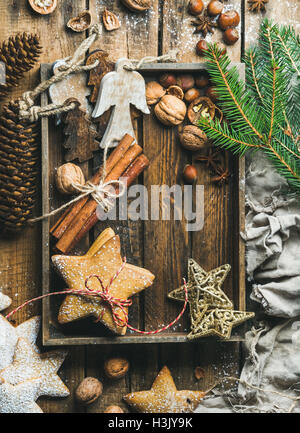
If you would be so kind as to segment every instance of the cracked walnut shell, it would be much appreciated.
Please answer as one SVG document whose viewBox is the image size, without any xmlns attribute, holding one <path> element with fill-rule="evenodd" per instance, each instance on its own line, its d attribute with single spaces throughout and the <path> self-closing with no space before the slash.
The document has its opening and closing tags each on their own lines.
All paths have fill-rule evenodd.
<svg viewBox="0 0 300 433">
<path fill-rule="evenodd" d="M 142 12 L 150 8 L 151 6 L 151 0 L 121 0 L 124 5 L 129 9 L 132 11 L 137 12 Z"/>
<path fill-rule="evenodd" d="M 185 103 L 180 99 L 172 95 L 164 95 L 161 99 L 156 105 L 154 111 L 157 117 L 164 125 L 169 126 L 174 126 L 178 125 L 183 122 L 186 114 L 187 109 Z"/>
<path fill-rule="evenodd" d="M 128 371 L 129 367 L 129 363 L 126 359 L 122 358 L 111 358 L 106 361 L 104 365 L 104 370 L 107 377 L 111 379 L 116 380 L 121 378 L 125 376 Z"/>
<path fill-rule="evenodd" d="M 87 10 L 82 12 L 77 16 L 72 18 L 68 21 L 67 26 L 69 28 L 76 32 L 82 32 L 88 29 L 91 25 L 92 20 L 91 13 Z"/>
<path fill-rule="evenodd" d="M 156 103 L 165 95 L 166 91 L 159 83 L 155 81 L 152 81 L 147 83 L 146 88 L 146 97 L 147 103 L 148 105 L 152 105 Z"/>
<path fill-rule="evenodd" d="M 103 12 L 102 18 L 104 26 L 107 31 L 112 31 L 117 29 L 120 28 L 121 25 L 117 16 L 113 13 L 109 11 L 105 8 Z"/>
</svg>

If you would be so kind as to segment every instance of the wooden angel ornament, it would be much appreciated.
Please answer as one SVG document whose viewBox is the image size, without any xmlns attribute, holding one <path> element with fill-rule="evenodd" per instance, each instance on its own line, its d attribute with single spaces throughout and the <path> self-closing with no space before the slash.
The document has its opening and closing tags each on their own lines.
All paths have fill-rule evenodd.
<svg viewBox="0 0 300 433">
<path fill-rule="evenodd" d="M 134 105 L 137 109 L 141 111 L 145 114 L 149 114 L 149 110 L 147 105 L 145 93 L 145 81 L 141 74 L 135 71 L 126 70 L 123 66 L 131 64 L 128 59 L 120 59 L 116 62 L 115 71 L 107 73 L 102 79 L 99 91 L 97 102 L 94 110 L 91 116 L 96 118 L 100 116 L 111 107 L 113 107 L 112 113 L 104 135 L 100 144 L 100 148 L 111 147 L 115 147 L 125 134 L 135 137 L 130 112 L 130 104 Z"/>
</svg>

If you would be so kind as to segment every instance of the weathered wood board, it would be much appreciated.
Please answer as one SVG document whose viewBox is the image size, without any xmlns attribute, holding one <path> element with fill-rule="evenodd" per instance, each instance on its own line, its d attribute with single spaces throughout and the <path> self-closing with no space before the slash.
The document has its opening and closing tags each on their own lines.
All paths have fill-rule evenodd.
<svg viewBox="0 0 300 433">
<path fill-rule="evenodd" d="M 110 225 L 120 234 L 123 251 L 129 262 L 142 265 L 152 271 L 157 276 L 153 286 L 134 299 L 134 304 L 130 311 L 129 322 L 143 330 L 151 331 L 170 323 L 178 314 L 182 306 L 167 299 L 167 293 L 182 284 L 182 279 L 187 273 L 187 258 L 192 257 L 208 270 L 229 262 L 233 269 L 224 286 L 227 294 L 234 302 L 236 308 L 245 310 L 245 294 L 244 245 L 239 233 L 244 230 L 244 161 L 226 154 L 226 163 L 232 175 L 229 182 L 220 186 L 213 184 L 208 170 L 198 163 L 198 184 L 203 186 L 203 205 L 204 219 L 203 226 L 194 231 L 187 231 L 185 227 L 187 223 L 187 219 L 177 220 L 163 220 L 161 215 L 157 221 L 148 220 L 138 221 L 133 225 L 128 221 L 99 222 L 93 231 L 86 237 L 85 241 L 92 240 L 106 227 Z M 46 298 L 44 302 L 43 314 L 43 341 L 45 345 L 114 344 L 185 342 L 189 325 L 187 314 L 174 327 L 159 334 L 149 335 L 133 334 L 129 331 L 126 336 L 118 337 L 109 335 L 102 327 L 87 320 L 65 326 L 59 326 L 56 320 L 58 307 L 62 299 Z M 150 161 L 150 165 L 139 181 L 146 187 L 149 197 L 152 185 L 182 185 L 182 173 L 184 165 L 193 157 L 179 146 L 177 128 L 167 128 L 160 124 L 152 113 L 141 118 L 137 130 L 137 137 Z M 47 212 L 58 205 L 60 197 L 53 186 L 53 176 L 56 168 L 62 163 L 62 152 L 56 153 L 54 161 L 50 150 L 53 146 L 47 118 L 43 119 L 42 138 L 43 157 L 42 162 L 43 212 Z M 43 225 L 43 245 L 49 246 L 43 252 L 43 293 L 63 289 L 62 283 L 51 268 L 50 256 L 53 251 L 53 240 L 49 236 L 49 220 L 44 220 Z M 204 68 L 204 64 L 182 64 L 152 64 L 142 66 L 140 71 L 148 81 L 156 78 L 161 71 L 170 71 L 178 73 L 195 73 Z M 47 65 L 42 65 L 42 80 L 49 75 L 51 68 Z M 238 341 L 241 337 L 241 332 L 234 335 L 231 341 Z M 240 64 L 241 75 L 244 67 Z M 44 94 L 43 103 L 47 102 Z M 149 198 L 149 209 L 152 202 Z M 92 177 L 90 171 L 87 177 Z"/>
</svg>

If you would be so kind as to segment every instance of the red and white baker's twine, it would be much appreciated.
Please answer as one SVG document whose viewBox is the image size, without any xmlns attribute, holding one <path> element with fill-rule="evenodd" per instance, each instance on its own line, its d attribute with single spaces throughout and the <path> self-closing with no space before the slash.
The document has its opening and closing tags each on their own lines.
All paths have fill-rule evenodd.
<svg viewBox="0 0 300 433">
<path fill-rule="evenodd" d="M 161 328 L 151 331 L 143 331 L 135 328 L 128 324 L 128 315 L 125 308 L 131 306 L 133 302 L 129 299 L 125 300 L 124 299 L 116 298 L 109 294 L 109 289 L 114 280 L 116 279 L 126 265 L 126 259 L 125 257 L 120 268 L 111 279 L 108 285 L 105 288 L 102 281 L 98 275 L 90 275 L 85 281 L 86 290 L 67 290 L 49 293 L 32 299 L 25 302 L 9 313 L 6 317 L 7 320 L 13 315 L 26 306 L 31 303 L 54 295 L 64 295 L 69 294 L 91 296 L 99 297 L 110 305 L 113 319 L 117 327 L 126 327 L 135 332 L 146 335 L 157 334 L 167 330 L 180 320 L 186 309 L 188 301 L 188 293 L 185 279 L 183 279 L 184 283 L 185 299 L 184 305 L 181 311 L 175 319 L 167 325 Z M 102 290 L 92 290 L 88 287 L 88 283 L 91 278 L 95 278 L 99 281 Z M 115 310 L 116 308 L 120 308 L 125 318 L 122 318 Z M 102 316 L 97 319 L 97 322 L 101 320 Z"/>
</svg>

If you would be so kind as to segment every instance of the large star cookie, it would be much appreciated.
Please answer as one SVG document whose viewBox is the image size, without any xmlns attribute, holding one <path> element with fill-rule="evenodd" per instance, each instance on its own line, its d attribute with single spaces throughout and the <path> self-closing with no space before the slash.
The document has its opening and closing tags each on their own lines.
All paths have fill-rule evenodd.
<svg viewBox="0 0 300 433">
<path fill-rule="evenodd" d="M 206 393 L 201 391 L 189 391 L 191 390 L 178 391 L 175 384 L 169 369 L 165 365 L 156 378 L 150 390 L 130 393 L 124 397 L 125 402 L 139 412 L 148 413 L 184 413 L 193 412 L 200 402 Z"/>
<path fill-rule="evenodd" d="M 10 324 L 8 320 L 0 314 L 0 370 L 6 367 L 12 363 L 14 354 L 18 339 L 21 337 L 23 337 L 27 339 L 35 350 L 38 351 L 35 342 L 39 331 L 40 325 L 40 317 L 36 316 L 24 322 L 20 325 L 16 327 Z"/>
<path fill-rule="evenodd" d="M 40 387 L 41 379 L 35 379 L 23 382 L 18 385 L 14 386 L 6 382 L 0 380 L 0 413 L 42 413 L 42 410 L 35 402 L 38 397 L 38 392 Z"/>
<path fill-rule="evenodd" d="M 56 397 L 64 397 L 69 395 L 69 391 L 57 374 L 57 372 L 62 364 L 67 354 L 66 351 L 59 350 L 41 354 L 37 353 L 26 339 L 20 338 L 17 343 L 13 363 L 4 369 L 0 371 L 0 379 L 3 379 L 12 385 L 17 385 L 22 382 L 36 378 L 41 378 L 40 387 L 38 391 L 38 396 L 42 395 Z"/>
<path fill-rule="evenodd" d="M 12 301 L 10 297 L 6 295 L 4 295 L 0 290 L 0 311 L 1 311 L 7 308 L 11 305 Z"/>
<path fill-rule="evenodd" d="M 120 269 L 123 263 L 120 251 L 120 240 L 113 230 L 109 228 L 101 233 L 89 250 L 84 256 L 72 256 L 56 255 L 52 257 L 52 261 L 67 284 L 70 290 L 85 290 L 85 283 L 87 278 L 93 275 L 98 275 L 103 283 L 104 287 L 109 285 L 109 294 L 114 297 L 125 300 L 143 290 L 151 285 L 155 277 L 152 273 L 145 269 L 126 263 L 116 279 L 110 284 L 111 280 Z M 72 295 L 68 295 L 65 299 L 59 311 L 58 321 L 62 324 L 74 321 L 88 316 L 92 316 L 99 320 L 112 331 L 123 336 L 126 332 L 126 327 L 115 323 L 112 314 L 112 310 L 109 304 L 98 297 Z M 90 278 L 88 282 L 90 290 L 102 290 L 99 281 L 95 278 Z M 127 315 L 127 308 L 122 309 L 115 306 L 113 311 L 118 314 L 122 320 L 125 320 Z"/>
</svg>

